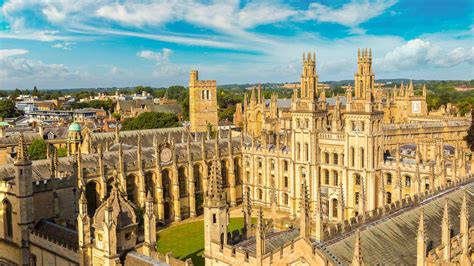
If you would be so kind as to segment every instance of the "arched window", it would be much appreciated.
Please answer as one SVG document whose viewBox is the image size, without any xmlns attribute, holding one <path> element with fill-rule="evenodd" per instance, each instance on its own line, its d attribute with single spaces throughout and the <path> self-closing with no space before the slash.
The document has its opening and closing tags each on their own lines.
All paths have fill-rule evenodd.
<svg viewBox="0 0 474 266">
<path fill-rule="evenodd" d="M 391 204 L 392 200 L 392 196 L 391 192 L 387 192 L 386 195 L 386 200 L 387 204 Z"/>
<path fill-rule="evenodd" d="M 284 187 L 287 188 L 288 188 L 289 184 L 288 176 L 284 176 Z"/>
<path fill-rule="evenodd" d="M 360 155 L 361 161 L 360 165 L 361 163 L 361 168 L 364 168 L 365 166 L 365 159 L 364 148 L 360 148 Z"/>
<path fill-rule="evenodd" d="M 387 173 L 386 176 L 386 183 L 387 185 L 391 185 L 392 183 L 392 177 L 391 173 Z"/>
<path fill-rule="evenodd" d="M 258 175 L 258 184 L 262 184 L 263 180 L 262 175 L 260 172 Z"/>
<path fill-rule="evenodd" d="M 330 180 L 329 171 L 330 170 L 325 169 L 324 172 L 324 178 L 325 182 L 324 183 L 325 185 L 329 185 Z"/>
<path fill-rule="evenodd" d="M 222 183 L 223 187 L 226 187 L 228 183 L 227 165 L 225 160 L 222 160 L 221 163 L 221 169 Z"/>
<path fill-rule="evenodd" d="M 305 143 L 304 149 L 305 157 L 305 161 L 308 161 L 309 159 L 309 147 L 307 143 Z"/>
<path fill-rule="evenodd" d="M 334 186 L 338 186 L 338 173 L 337 171 L 333 171 L 333 184 Z"/>
<path fill-rule="evenodd" d="M 338 163 L 339 165 L 338 158 L 339 160 L 338 156 L 338 155 L 339 154 L 335 153 L 333 155 L 333 163 L 337 165 Z"/>
<path fill-rule="evenodd" d="M 261 189 L 257 189 L 257 193 L 259 201 L 260 199 L 261 201 L 263 197 L 263 193 Z"/>
<path fill-rule="evenodd" d="M 170 185 L 169 170 L 165 169 L 162 173 L 162 182 L 163 192 L 163 196 L 165 199 L 170 197 Z"/>
<path fill-rule="evenodd" d="M 262 168 L 263 164 L 263 163 L 261 158 L 258 158 L 258 167 L 261 168 Z"/>
<path fill-rule="evenodd" d="M 361 176 L 359 174 L 355 174 L 354 178 L 355 176 L 355 185 L 361 185 Z"/>
<path fill-rule="evenodd" d="M 409 176 L 405 176 L 405 185 L 406 187 L 410 187 L 411 185 L 411 177 Z"/>
<path fill-rule="evenodd" d="M 355 204 L 359 204 L 359 192 L 355 192 Z"/>
<path fill-rule="evenodd" d="M 241 174 L 240 165 L 240 161 L 237 157 L 235 160 L 234 158 L 234 169 L 235 183 L 236 185 L 240 185 L 241 183 L 241 179 L 240 172 Z"/>
<path fill-rule="evenodd" d="M 352 147 L 350 149 L 350 156 L 351 166 L 354 167 L 355 165 L 355 149 L 356 148 Z"/>
<path fill-rule="evenodd" d="M 145 175 L 145 189 L 148 195 L 149 192 L 150 194 L 154 199 L 155 193 L 155 183 L 154 176 L 152 172 L 147 172 Z"/>
<path fill-rule="evenodd" d="M 296 153 L 297 155 L 297 159 L 300 160 L 301 156 L 300 152 L 301 154 L 301 144 L 299 143 L 297 143 L 297 149 Z"/>
<path fill-rule="evenodd" d="M 179 192 L 179 196 L 182 197 L 186 196 L 187 193 L 186 178 L 185 168 L 184 167 L 180 167 L 178 170 L 178 178 Z"/>
<path fill-rule="evenodd" d="M 328 164 L 330 163 L 330 156 L 328 152 L 326 152 L 324 153 L 325 163 Z"/>
<path fill-rule="evenodd" d="M 288 205 L 289 204 L 288 195 L 289 194 L 285 193 L 283 195 L 283 203 L 284 205 Z"/>
<path fill-rule="evenodd" d="M 288 171 L 289 167 L 288 161 L 284 160 L 283 162 L 284 166 L 284 171 Z"/>
<path fill-rule="evenodd" d="M 200 165 L 196 164 L 193 169 L 194 175 L 194 180 L 195 190 L 196 192 L 200 192 L 202 190 L 201 183 L 201 178 L 202 180 L 201 173 L 201 169 Z"/>
<path fill-rule="evenodd" d="M 5 237 L 12 238 L 13 236 L 13 219 L 12 214 L 13 216 L 13 211 L 11 203 L 7 200 L 5 199 L 2 204 L 3 216 L 4 227 L 4 231 Z"/>
<path fill-rule="evenodd" d="M 275 160 L 273 159 L 270 160 L 271 164 L 271 169 L 274 170 L 275 168 Z"/>
<path fill-rule="evenodd" d="M 338 216 L 338 200 L 336 199 L 332 199 L 332 216 L 335 218 L 339 217 Z"/>
<path fill-rule="evenodd" d="M 92 217 L 94 215 L 95 211 L 98 206 L 100 198 L 97 189 L 97 183 L 92 181 L 87 183 L 86 188 L 85 194 L 87 201 L 88 215 Z"/>
<path fill-rule="evenodd" d="M 136 184 L 137 184 L 137 179 L 135 175 L 132 174 L 127 176 L 126 183 L 127 199 L 136 204 L 138 203 L 138 192 Z"/>
<path fill-rule="evenodd" d="M 430 188 L 429 179 L 427 178 L 425 178 L 425 190 L 429 190 Z"/>
</svg>

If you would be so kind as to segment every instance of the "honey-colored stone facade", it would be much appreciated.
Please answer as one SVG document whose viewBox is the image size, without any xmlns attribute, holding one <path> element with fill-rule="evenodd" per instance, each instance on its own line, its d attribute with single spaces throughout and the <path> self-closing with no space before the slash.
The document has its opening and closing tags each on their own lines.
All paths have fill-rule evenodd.
<svg viewBox="0 0 474 266">
<path fill-rule="evenodd" d="M 190 72 L 189 89 L 189 104 L 190 128 L 191 132 L 207 132 L 210 128 L 215 130 L 218 125 L 217 86 L 215 80 L 199 80 L 197 69 Z"/>
</svg>

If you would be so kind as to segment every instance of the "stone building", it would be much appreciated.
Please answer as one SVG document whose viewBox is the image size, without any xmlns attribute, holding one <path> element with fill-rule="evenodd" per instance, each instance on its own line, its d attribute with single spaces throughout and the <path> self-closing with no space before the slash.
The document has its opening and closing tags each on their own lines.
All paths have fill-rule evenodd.
<svg viewBox="0 0 474 266">
<path fill-rule="evenodd" d="M 217 114 L 218 110 L 217 101 L 217 86 L 215 80 L 199 80 L 198 74 L 198 70 L 192 70 L 190 74 L 189 87 L 189 94 L 190 122 L 191 126 L 190 128 L 191 132 L 205 132 L 209 130 L 209 127 L 216 129 L 218 125 L 218 118 Z"/>
<path fill-rule="evenodd" d="M 268 100 L 263 99 L 260 87 L 253 89 L 249 100 L 245 98 L 242 109 L 244 142 L 242 148 L 244 186 L 250 186 L 252 200 L 266 208 L 274 208 L 293 217 L 298 216 L 300 186 L 302 180 L 306 179 L 309 187 L 310 204 L 312 212 L 318 195 L 317 191 L 321 191 L 323 203 L 322 207 L 324 216 L 333 221 L 355 216 L 402 198 L 454 180 L 456 175 L 465 175 L 470 166 L 468 160 L 470 152 L 462 139 L 466 134 L 469 123 L 466 118 L 429 116 L 426 110 L 426 88 L 422 96 L 414 95 L 412 83 L 406 88 L 402 99 L 389 100 L 391 93 L 374 88 L 374 77 L 371 51 L 366 49 L 359 52 L 355 77 L 355 90 L 349 87 L 345 95 L 327 98 L 325 90 L 319 91 L 316 86 L 318 79 L 314 54 L 304 54 L 300 89 L 295 88 L 291 99 L 277 99 L 275 94 Z M 412 100 L 421 101 L 420 113 L 402 117 L 392 110 L 406 114 L 405 105 Z M 411 156 L 401 154 L 400 145 L 410 145 L 415 147 Z M 389 107 L 396 118 L 393 123 L 386 123 L 386 114 Z M 440 153 L 448 147 L 456 153 Z M 340 203 L 341 197 L 346 202 Z"/>
<path fill-rule="evenodd" d="M 258 87 L 242 104 L 242 132 L 216 130 L 214 137 L 207 133 L 209 126 L 217 126 L 216 81 L 199 81 L 197 71 L 192 71 L 190 77 L 190 127 L 129 131 L 121 132 L 117 126 L 114 132 L 98 133 L 83 129 L 77 124 L 70 124 L 66 143 L 70 156 L 58 158 L 56 149 L 50 149 L 48 159 L 31 162 L 28 157 L 24 136 L 20 134 L 15 162 L 0 166 L 0 251 L 0 264 L 73 265 L 135 265 L 147 260 L 151 263 L 165 262 L 174 265 L 190 264 L 159 253 L 154 250 L 156 225 L 203 215 L 205 222 L 205 261 L 210 265 L 238 264 L 257 265 L 277 264 L 310 265 L 366 262 L 371 264 L 383 259 L 368 254 L 384 254 L 384 248 L 375 253 L 367 247 L 376 228 L 395 220 L 401 227 L 413 227 L 413 215 L 409 213 L 424 205 L 432 209 L 436 198 L 453 196 L 462 184 L 472 191 L 472 155 L 462 140 L 469 122 L 461 117 L 420 115 L 394 119 L 394 124 L 386 124 L 387 93 L 375 88 L 371 52 L 363 49 L 358 58 L 354 93 L 349 86 L 345 95 L 326 97 L 326 90 L 318 86 L 315 54 L 304 55 L 300 87 L 295 87 L 292 99 L 279 99 L 275 93 L 267 101 Z M 242 231 L 227 235 L 229 208 L 243 205 L 245 226 Z M 435 239 L 425 260 L 435 263 L 446 249 L 447 237 L 440 244 L 438 232 L 431 231 L 424 234 Z M 450 260 L 461 259 L 467 241 L 452 240 Z M 347 258 L 347 250 L 354 242 L 358 243 L 354 257 Z M 263 218 L 263 210 L 271 210 L 272 226 Z M 257 224 L 252 226 L 251 216 L 258 207 Z M 436 211 L 426 211 L 432 222 L 437 220 Z M 460 235 L 466 235 L 466 222 L 460 222 Z M 143 213 L 143 231 L 139 223 L 137 213 Z M 411 234 L 402 234 L 406 243 Z M 396 219 L 407 214 L 401 223 Z M 282 230 L 286 225 L 293 229 Z"/>
</svg>

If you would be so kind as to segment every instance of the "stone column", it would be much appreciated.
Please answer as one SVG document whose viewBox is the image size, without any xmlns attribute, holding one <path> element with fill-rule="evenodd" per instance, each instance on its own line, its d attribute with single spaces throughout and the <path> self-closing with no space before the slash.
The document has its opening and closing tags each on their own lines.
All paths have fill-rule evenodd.
<svg viewBox="0 0 474 266">
<path fill-rule="evenodd" d="M 177 221 L 181 221 L 180 199 L 179 183 L 178 170 L 177 165 L 174 165 L 173 170 L 172 180 L 173 186 L 173 200 L 174 216 L 174 220 Z"/>
<path fill-rule="evenodd" d="M 190 213 L 190 217 L 195 217 L 196 215 L 196 207 L 195 190 L 195 186 L 194 167 L 192 161 L 190 161 L 188 167 L 188 185 L 189 203 Z"/>
</svg>

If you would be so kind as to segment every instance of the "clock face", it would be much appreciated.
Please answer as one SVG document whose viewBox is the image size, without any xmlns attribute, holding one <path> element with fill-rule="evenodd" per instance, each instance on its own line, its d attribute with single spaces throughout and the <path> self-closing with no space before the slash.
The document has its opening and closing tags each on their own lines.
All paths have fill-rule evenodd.
<svg viewBox="0 0 474 266">
<path fill-rule="evenodd" d="M 165 163 L 169 162 L 172 158 L 172 153 L 170 149 L 169 148 L 165 148 L 161 150 L 160 157 L 160 161 L 164 163 Z"/>
</svg>

